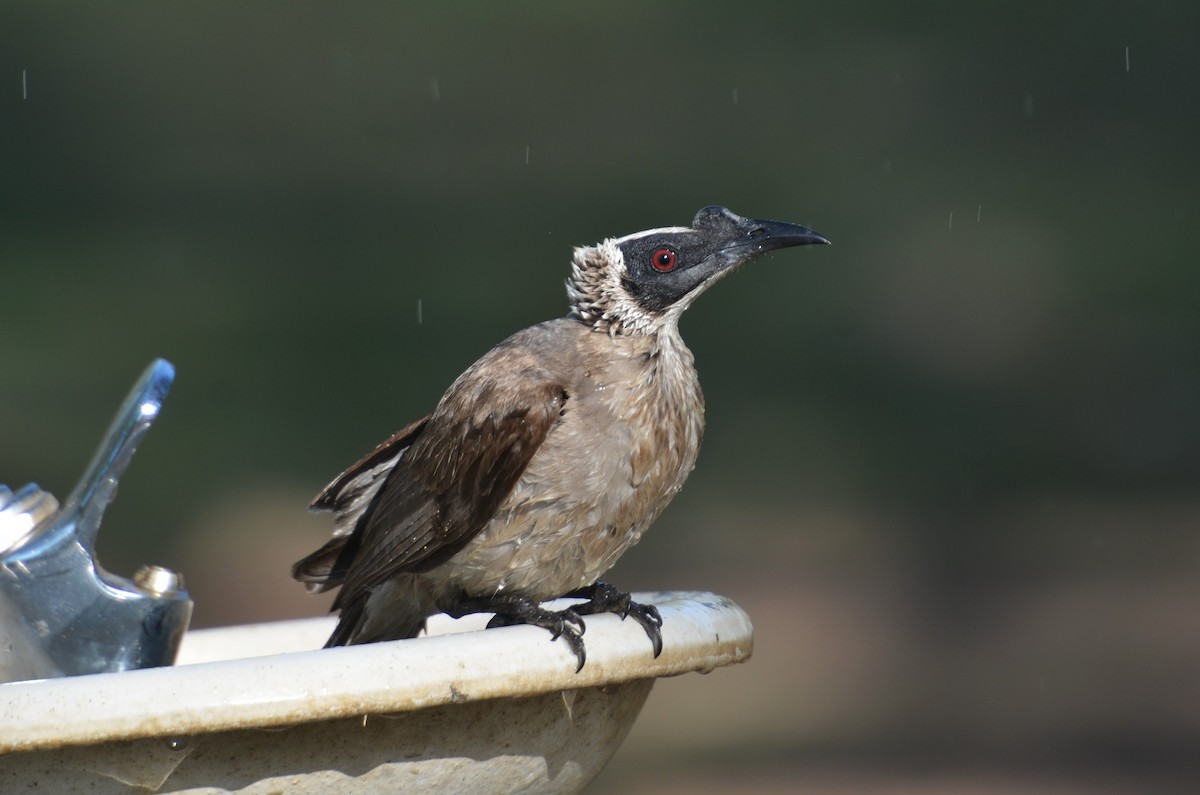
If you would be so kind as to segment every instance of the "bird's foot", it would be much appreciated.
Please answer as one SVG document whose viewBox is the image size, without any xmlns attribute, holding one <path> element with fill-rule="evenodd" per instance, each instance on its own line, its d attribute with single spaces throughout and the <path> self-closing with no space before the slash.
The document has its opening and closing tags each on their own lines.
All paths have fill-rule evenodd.
<svg viewBox="0 0 1200 795">
<path fill-rule="evenodd" d="M 660 613 L 654 605 L 646 605 L 633 601 L 629 593 L 620 591 L 609 583 L 598 581 L 592 585 L 569 592 L 568 597 L 583 598 L 589 600 L 570 608 L 579 616 L 608 612 L 615 613 L 623 619 L 631 617 L 642 627 L 652 642 L 654 654 L 656 658 L 661 654 L 662 648 L 661 626 L 662 620 Z"/>
<path fill-rule="evenodd" d="M 496 614 L 487 624 L 487 628 L 526 624 L 543 628 L 552 634 L 551 640 L 563 638 L 577 658 L 576 674 L 581 670 L 586 660 L 586 653 L 582 636 L 586 629 L 585 623 L 574 607 L 554 611 L 543 608 L 535 601 L 526 597 L 508 594 L 489 597 L 461 597 L 445 611 L 456 619 L 471 613 L 491 612 Z"/>
</svg>

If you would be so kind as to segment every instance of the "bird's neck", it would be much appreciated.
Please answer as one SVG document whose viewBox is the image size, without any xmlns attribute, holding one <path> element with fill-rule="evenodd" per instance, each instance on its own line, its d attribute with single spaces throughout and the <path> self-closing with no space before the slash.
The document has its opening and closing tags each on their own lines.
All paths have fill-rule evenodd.
<svg viewBox="0 0 1200 795">
<path fill-rule="evenodd" d="M 647 404 L 643 407 L 649 412 L 670 415 L 695 413 L 699 426 L 693 430 L 698 434 L 702 427 L 703 399 L 692 353 L 680 336 L 676 323 L 672 320 L 657 327 L 653 333 L 640 334 L 635 344 L 642 362 L 639 388 L 634 392 Z"/>
<path fill-rule="evenodd" d="M 635 447 L 631 460 L 654 463 L 640 475 L 648 478 L 652 470 L 665 482 L 680 483 L 694 465 L 704 428 L 704 402 L 692 354 L 683 341 L 674 322 L 656 327 L 655 333 L 615 333 L 594 329 L 584 333 L 582 341 L 587 367 L 587 378 L 596 388 L 590 395 L 627 428 L 625 436 Z"/>
<path fill-rule="evenodd" d="M 652 448 L 646 452 L 658 457 L 665 478 L 680 485 L 695 465 L 704 429 L 704 400 L 692 354 L 682 339 L 673 321 L 661 326 L 656 333 L 647 336 L 647 346 L 643 361 L 640 388 L 634 390 L 635 413 L 640 414 L 654 431 L 651 437 L 641 440 Z"/>
</svg>

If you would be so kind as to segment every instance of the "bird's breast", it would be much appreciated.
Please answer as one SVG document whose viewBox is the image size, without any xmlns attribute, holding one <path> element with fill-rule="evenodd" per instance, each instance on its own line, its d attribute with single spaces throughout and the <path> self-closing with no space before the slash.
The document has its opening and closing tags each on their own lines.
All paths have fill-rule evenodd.
<svg viewBox="0 0 1200 795">
<path fill-rule="evenodd" d="M 450 561 L 445 572 L 467 593 L 515 592 L 545 600 L 596 581 L 638 539 L 681 488 L 696 461 L 703 430 L 703 401 L 690 353 L 683 350 L 644 349 L 631 345 L 585 358 L 570 386 L 564 412 L 509 496 L 481 534 Z"/>
</svg>

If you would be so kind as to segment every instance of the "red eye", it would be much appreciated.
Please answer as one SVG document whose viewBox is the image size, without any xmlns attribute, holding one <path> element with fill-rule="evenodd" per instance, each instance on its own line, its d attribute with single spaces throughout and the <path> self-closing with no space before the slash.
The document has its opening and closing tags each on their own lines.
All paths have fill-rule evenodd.
<svg viewBox="0 0 1200 795">
<path fill-rule="evenodd" d="M 667 272 L 672 270 L 676 267 L 677 261 L 677 255 L 675 251 L 667 248 L 661 248 L 654 251 L 651 257 L 651 263 L 654 268 L 661 272 Z"/>
</svg>

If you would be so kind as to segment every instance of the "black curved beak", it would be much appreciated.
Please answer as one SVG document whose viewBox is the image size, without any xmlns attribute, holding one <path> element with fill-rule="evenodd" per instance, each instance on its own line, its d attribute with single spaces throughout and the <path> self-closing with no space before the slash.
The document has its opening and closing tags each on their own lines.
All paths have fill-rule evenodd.
<svg viewBox="0 0 1200 795">
<path fill-rule="evenodd" d="M 822 235 L 804 225 L 768 220 L 741 219 L 736 226 L 737 235 L 722 248 L 722 253 L 739 257 L 755 256 L 770 251 L 789 247 L 805 245 L 827 245 L 831 242 Z"/>
</svg>

